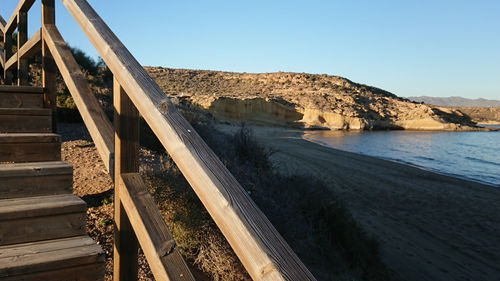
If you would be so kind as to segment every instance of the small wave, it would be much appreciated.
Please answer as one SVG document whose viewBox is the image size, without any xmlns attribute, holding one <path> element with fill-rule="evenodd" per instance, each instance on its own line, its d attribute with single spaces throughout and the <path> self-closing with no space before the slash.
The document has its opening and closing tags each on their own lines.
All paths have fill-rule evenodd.
<svg viewBox="0 0 500 281">
<path fill-rule="evenodd" d="M 475 157 L 465 156 L 467 157 L 463 157 L 467 160 L 475 161 L 476 162 L 480 163 L 493 165 L 498 166 L 500 166 L 500 163 L 489 161 L 484 159 L 480 159 Z"/>
</svg>

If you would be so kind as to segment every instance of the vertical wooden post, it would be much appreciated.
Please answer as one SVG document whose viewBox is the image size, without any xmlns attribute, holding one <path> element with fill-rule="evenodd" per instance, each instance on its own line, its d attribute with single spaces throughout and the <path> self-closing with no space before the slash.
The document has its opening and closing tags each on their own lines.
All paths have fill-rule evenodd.
<svg viewBox="0 0 500 281">
<path fill-rule="evenodd" d="M 138 262 L 138 242 L 125 210 L 121 203 L 120 194 L 120 189 L 125 187 L 120 185 L 118 179 L 122 173 L 138 172 L 139 125 L 139 113 L 117 80 L 114 79 L 113 89 L 115 113 L 114 117 L 115 133 L 115 190 L 114 205 L 115 209 L 114 214 L 115 225 L 114 236 L 114 281 L 137 280 Z"/>
<path fill-rule="evenodd" d="M 56 97 L 57 93 L 56 76 L 56 72 L 57 70 L 55 62 L 51 53 L 43 37 L 42 38 L 42 74 L 44 93 L 44 107 L 52 109 L 52 127 L 54 132 L 56 132 L 56 118 L 57 108 Z M 46 25 L 55 24 L 55 0 L 42 0 L 42 29 Z"/>
<path fill-rule="evenodd" d="M 28 25 L 28 21 L 27 12 L 23 11 L 19 11 L 17 18 L 18 22 L 17 45 L 18 54 L 17 69 L 17 79 L 18 79 L 17 83 L 19 86 L 28 84 L 28 68 L 27 59 L 20 59 L 19 55 L 19 51 L 23 45 L 27 42 Z"/>
<path fill-rule="evenodd" d="M 5 63 L 9 60 L 12 55 L 12 33 L 5 32 L 4 37 L 4 55 L 3 53 Z M 13 71 L 4 69 L 4 82 L 7 86 L 8 85 L 12 84 L 12 72 Z"/>
</svg>

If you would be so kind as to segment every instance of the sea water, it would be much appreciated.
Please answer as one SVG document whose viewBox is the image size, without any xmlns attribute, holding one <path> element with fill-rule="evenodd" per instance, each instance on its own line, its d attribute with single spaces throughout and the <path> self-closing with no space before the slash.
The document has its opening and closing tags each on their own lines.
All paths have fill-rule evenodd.
<svg viewBox="0 0 500 281">
<path fill-rule="evenodd" d="M 305 139 L 327 146 L 338 149 L 414 165 L 425 169 L 452 176 L 500 187 L 500 131 L 492 132 L 438 132 L 416 131 L 309 131 L 304 134 Z"/>
</svg>

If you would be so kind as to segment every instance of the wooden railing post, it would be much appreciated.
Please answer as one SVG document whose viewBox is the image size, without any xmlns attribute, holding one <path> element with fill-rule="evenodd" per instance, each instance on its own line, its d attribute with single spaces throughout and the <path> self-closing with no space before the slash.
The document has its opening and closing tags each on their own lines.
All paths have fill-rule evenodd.
<svg viewBox="0 0 500 281">
<path fill-rule="evenodd" d="M 114 281 L 137 280 L 138 260 L 138 243 L 133 229 L 121 201 L 121 193 L 120 189 L 125 187 L 118 184 L 120 175 L 126 173 L 134 173 L 138 172 L 139 125 L 139 115 L 137 110 L 117 80 L 114 78 L 114 100 L 115 114 L 114 118 L 115 132 L 115 193 L 114 202 L 115 206 L 114 257 Z"/>
<path fill-rule="evenodd" d="M 57 88 L 56 83 L 56 65 L 52 55 L 42 35 L 42 74 L 44 93 L 44 107 L 52 109 L 52 126 L 54 133 L 56 130 L 56 114 L 57 110 L 56 97 L 57 93 L 56 92 Z M 42 29 L 46 25 L 51 25 L 55 24 L 55 0 L 42 0 Z"/>
<path fill-rule="evenodd" d="M 6 29 L 6 33 L 4 35 L 4 55 L 3 53 L 4 59 L 4 63 L 5 63 L 9 60 L 12 55 L 12 33 L 9 33 Z M 5 69 L 4 70 L 4 82 L 7 86 L 8 85 L 12 84 L 12 71 Z"/>
<path fill-rule="evenodd" d="M 27 85 L 28 81 L 28 68 L 27 59 L 21 59 L 20 54 L 21 47 L 27 42 L 28 38 L 27 33 L 28 35 L 28 19 L 26 11 L 19 11 L 17 18 L 18 22 L 17 43 L 17 54 L 18 58 L 17 63 L 17 83 L 19 86 L 23 85 Z"/>
</svg>

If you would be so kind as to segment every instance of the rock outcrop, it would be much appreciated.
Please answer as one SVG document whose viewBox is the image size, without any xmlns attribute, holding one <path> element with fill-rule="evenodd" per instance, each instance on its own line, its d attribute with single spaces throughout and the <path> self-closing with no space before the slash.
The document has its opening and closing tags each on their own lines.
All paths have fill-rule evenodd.
<svg viewBox="0 0 500 281">
<path fill-rule="evenodd" d="M 336 76 L 293 73 L 275 73 L 255 74 L 157 68 L 145 68 L 149 73 L 169 96 L 185 99 L 204 108 L 217 117 L 230 120 L 237 120 L 269 125 L 290 126 L 305 128 L 346 129 L 364 130 L 369 129 L 445 130 L 480 130 L 469 117 L 458 110 L 442 107 L 436 107 L 409 101 L 384 90 L 356 83 L 344 78 Z"/>
</svg>

